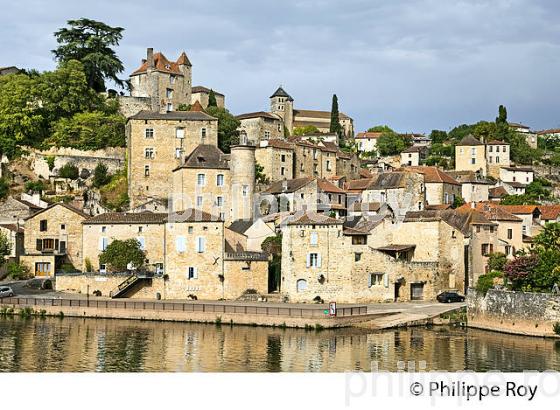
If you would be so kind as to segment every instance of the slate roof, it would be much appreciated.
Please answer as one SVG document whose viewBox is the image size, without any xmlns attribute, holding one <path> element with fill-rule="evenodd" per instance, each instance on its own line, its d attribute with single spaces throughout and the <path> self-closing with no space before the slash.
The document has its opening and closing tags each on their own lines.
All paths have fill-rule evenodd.
<svg viewBox="0 0 560 410">
<path fill-rule="evenodd" d="M 200 93 L 209 94 L 211 90 L 211 89 L 208 88 L 203 86 L 193 86 L 191 90 L 192 93 Z M 225 95 L 221 93 L 216 91 L 217 90 L 213 90 L 215 95 L 222 96 L 224 96 Z"/>
<path fill-rule="evenodd" d="M 508 193 L 504 187 L 502 186 L 497 186 L 499 187 L 490 188 L 489 191 L 489 198 L 501 198 L 508 195 Z"/>
<path fill-rule="evenodd" d="M 200 210 L 188 209 L 183 211 L 172 213 L 162 213 L 142 212 L 138 213 L 122 212 L 113 212 L 98 215 L 82 222 L 86 225 L 93 224 L 160 224 L 168 222 L 222 222 L 219 218 Z"/>
<path fill-rule="evenodd" d="M 213 145 L 205 144 L 200 144 L 187 156 L 183 164 L 176 169 L 183 168 L 212 169 L 229 169 L 229 163 L 228 158 L 220 149 Z"/>
<path fill-rule="evenodd" d="M 500 221 L 521 222 L 522 220 L 518 217 L 503 209 L 500 205 L 490 202 L 480 202 L 475 204 L 475 209 L 483 214 L 488 220 L 493 221 Z M 464 210 L 473 208 L 471 203 L 468 203 L 461 206 L 458 210 Z"/>
<path fill-rule="evenodd" d="M 297 119 L 296 117 L 312 118 L 331 119 L 331 112 L 329 111 L 316 110 L 300 109 L 294 109 L 293 116 L 294 114 L 294 121 L 298 121 L 307 122 L 306 120 Z M 349 116 L 339 111 L 339 119 L 350 119 Z M 326 124 L 321 123 L 323 127 Z"/>
<path fill-rule="evenodd" d="M 503 169 L 514 172 L 534 172 L 532 167 L 511 167 L 505 166 L 507 167 L 500 167 Z"/>
<path fill-rule="evenodd" d="M 274 194 L 287 193 L 291 193 L 296 191 L 313 181 L 313 178 L 308 177 L 299 178 L 295 179 L 277 181 L 270 185 L 270 187 L 266 190 L 262 193 Z"/>
<path fill-rule="evenodd" d="M 406 172 L 388 172 L 379 174 L 375 182 L 369 189 L 376 190 L 389 189 L 404 188 L 405 186 Z"/>
<path fill-rule="evenodd" d="M 240 120 L 254 118 L 267 118 L 272 119 L 279 120 L 279 117 L 271 113 L 262 111 L 258 111 L 260 112 L 253 112 L 241 114 L 236 116 L 236 119 Z"/>
<path fill-rule="evenodd" d="M 313 212 L 306 212 L 300 216 L 296 214 L 292 216 L 287 218 L 287 224 L 290 225 L 339 225 L 343 224 L 343 221 L 338 219 L 329 217 L 324 214 Z"/>
<path fill-rule="evenodd" d="M 251 220 L 240 220 L 242 219 L 232 222 L 231 225 L 227 228 L 235 232 L 242 234 L 243 234 L 255 223 Z"/>
<path fill-rule="evenodd" d="M 21 226 L 16 225 L 18 224 L 0 224 L 0 228 L 4 228 L 14 232 L 21 233 L 25 232 L 24 231 L 24 228 Z"/>
<path fill-rule="evenodd" d="M 270 97 L 270 98 L 277 97 L 286 97 L 290 100 L 293 101 L 293 98 L 280 86 Z"/>
<path fill-rule="evenodd" d="M 325 179 L 317 179 L 318 190 L 329 193 L 334 193 L 345 194 L 346 192 L 337 186 L 330 182 Z"/>
<path fill-rule="evenodd" d="M 477 184 L 490 185 L 494 183 L 486 179 L 480 177 L 473 171 L 446 171 L 446 173 L 461 184 L 466 183 Z"/>
<path fill-rule="evenodd" d="M 344 185 L 345 189 L 348 191 L 362 191 L 368 189 L 375 184 L 376 180 L 377 180 L 377 176 L 373 176 L 373 177 L 347 181 Z"/>
<path fill-rule="evenodd" d="M 479 146 L 484 145 L 484 144 L 473 136 L 473 135 L 470 134 L 466 136 L 456 145 L 459 146 Z"/>
<path fill-rule="evenodd" d="M 267 140 L 267 146 L 263 147 L 264 149 L 268 146 L 275 148 L 282 149 L 288 149 L 293 151 L 294 147 L 293 143 L 280 139 L 271 139 Z"/>
<path fill-rule="evenodd" d="M 493 140 L 489 142 L 488 141 L 487 145 L 510 145 L 509 143 L 502 141 L 497 140 Z"/>
<path fill-rule="evenodd" d="M 89 215 L 78 209 L 70 205 L 66 204 L 62 202 L 57 202 L 43 209 L 41 209 L 37 212 L 26 218 L 24 219 L 26 220 L 30 220 L 28 219 L 34 218 L 38 215 L 57 206 L 61 206 L 77 214 L 86 219 L 91 217 Z"/>
<path fill-rule="evenodd" d="M 141 120 L 173 120 L 196 121 L 217 121 L 217 118 L 211 116 L 203 112 L 193 111 L 174 111 L 163 113 L 155 112 L 151 111 L 143 110 L 132 116 L 128 119 Z"/>
<path fill-rule="evenodd" d="M 364 202 L 356 201 L 350 206 L 349 210 L 351 211 L 358 212 L 362 211 L 367 212 L 374 212 L 378 211 L 381 207 L 381 203 L 377 202 Z"/>
</svg>

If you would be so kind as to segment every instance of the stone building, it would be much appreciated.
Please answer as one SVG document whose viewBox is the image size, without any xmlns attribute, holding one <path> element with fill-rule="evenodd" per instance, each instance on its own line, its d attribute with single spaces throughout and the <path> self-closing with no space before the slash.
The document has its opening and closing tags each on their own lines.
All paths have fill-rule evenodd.
<svg viewBox="0 0 560 410">
<path fill-rule="evenodd" d="M 261 142 L 264 142 L 273 139 L 280 139 L 284 137 L 284 130 L 282 118 L 275 114 L 260 111 L 262 112 L 247 113 L 236 116 L 240 123 L 239 131 L 244 131 L 252 144 L 257 145 Z"/>
<path fill-rule="evenodd" d="M 465 202 L 476 202 L 487 201 L 489 198 L 489 188 L 494 184 L 490 181 L 484 178 L 478 173 L 471 171 L 449 171 L 448 174 L 461 184 L 461 196 Z"/>
<path fill-rule="evenodd" d="M 25 219 L 44 208 L 44 207 L 24 199 L 9 196 L 0 203 L 0 223 L 11 224 L 18 224 L 23 226 Z"/>
<path fill-rule="evenodd" d="M 533 168 L 529 167 L 511 167 L 501 167 L 499 171 L 499 177 L 502 182 L 516 182 L 524 185 L 525 186 L 533 182 L 534 178 L 534 173 Z"/>
<path fill-rule="evenodd" d="M 203 108 L 207 108 L 208 106 L 210 92 L 211 90 L 206 87 L 202 86 L 193 86 L 191 93 L 191 104 L 194 104 L 197 100 Z M 224 108 L 225 106 L 225 95 L 214 90 L 212 90 L 215 95 L 217 107 Z"/>
<path fill-rule="evenodd" d="M 24 254 L 20 258 L 20 262 L 28 267 L 35 276 L 52 276 L 62 264 L 71 264 L 77 269 L 81 269 L 83 262 L 82 235 L 82 222 L 90 216 L 64 203 L 56 203 L 35 213 L 25 220 Z"/>
<path fill-rule="evenodd" d="M 24 252 L 24 231 L 23 226 L 21 226 L 17 223 L 13 224 L 0 224 L 0 231 L 6 238 L 10 247 L 10 253 L 5 256 L 4 262 L 19 262 L 19 258 Z"/>
<path fill-rule="evenodd" d="M 377 150 L 377 141 L 383 133 L 381 132 L 359 132 L 355 137 L 357 145 L 358 152 L 363 153 L 375 153 L 378 157 Z"/>
<path fill-rule="evenodd" d="M 195 111 L 160 113 L 149 111 L 142 111 L 128 119 L 126 128 L 128 151 L 128 179 L 131 208 L 153 199 L 163 199 L 167 200 L 172 192 L 172 179 L 173 169 L 177 168 L 192 151 L 200 144 L 217 146 L 217 119 L 199 111 Z"/>
<path fill-rule="evenodd" d="M 506 166 L 510 166 L 510 147 L 508 143 L 501 141 L 491 141 L 487 143 L 483 143 L 471 135 L 468 135 L 459 142 L 455 148 L 455 171 L 471 171 L 480 173 L 483 177 L 490 176 L 496 179 L 500 177 L 500 168 Z"/>
<path fill-rule="evenodd" d="M 259 142 L 255 154 L 257 163 L 264 168 L 262 172 L 269 182 L 275 182 L 284 179 L 290 180 L 294 178 L 294 166 L 295 148 L 294 144 L 280 139 L 272 139 Z"/>
<path fill-rule="evenodd" d="M 421 166 L 417 167 L 407 167 L 407 171 L 418 173 L 424 175 L 424 185 L 426 205 L 440 205 L 447 204 L 452 205 L 456 198 L 460 198 L 462 193 L 461 188 L 461 184 L 454 179 L 449 174 L 434 166 Z"/>
<path fill-rule="evenodd" d="M 182 164 L 173 170 L 173 195 L 172 210 L 177 211 L 192 208 L 214 215 L 227 222 L 231 222 L 240 219 L 249 220 L 253 219 L 253 203 L 255 187 L 255 147 L 250 145 L 236 145 L 231 147 L 231 154 L 226 155 L 214 145 L 199 145 L 185 160 Z"/>
<path fill-rule="evenodd" d="M 427 146 L 413 145 L 401 152 L 401 166 L 419 166 L 426 156 L 427 150 Z"/>
</svg>

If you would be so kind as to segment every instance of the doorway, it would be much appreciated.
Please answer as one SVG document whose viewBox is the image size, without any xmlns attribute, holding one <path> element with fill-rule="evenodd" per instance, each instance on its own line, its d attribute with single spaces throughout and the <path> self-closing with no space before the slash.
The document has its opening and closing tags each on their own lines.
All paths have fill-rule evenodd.
<svg viewBox="0 0 560 410">
<path fill-rule="evenodd" d="M 424 284 L 422 283 L 414 283 L 412 284 L 411 285 L 411 300 L 415 301 L 419 300 L 423 300 L 423 292 Z"/>
<path fill-rule="evenodd" d="M 51 263 L 49 262 L 36 262 L 35 265 L 35 276 L 50 276 L 51 274 Z"/>
<path fill-rule="evenodd" d="M 394 301 L 397 302 L 398 302 L 400 296 L 401 282 L 395 282 L 394 287 Z"/>
</svg>

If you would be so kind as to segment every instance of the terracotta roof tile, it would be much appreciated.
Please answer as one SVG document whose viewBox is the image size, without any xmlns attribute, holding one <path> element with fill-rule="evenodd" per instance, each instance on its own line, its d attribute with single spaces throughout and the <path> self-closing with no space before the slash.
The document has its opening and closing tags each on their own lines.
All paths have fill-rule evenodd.
<svg viewBox="0 0 560 410">
<path fill-rule="evenodd" d="M 541 219 L 549 221 L 558 219 L 560 216 L 560 205 L 540 205 L 539 208 L 541 211 Z"/>
<path fill-rule="evenodd" d="M 449 175 L 438 168 L 434 166 L 410 166 L 405 169 L 415 172 L 423 174 L 425 183 L 444 183 L 456 185 L 462 185 L 454 179 Z"/>
</svg>

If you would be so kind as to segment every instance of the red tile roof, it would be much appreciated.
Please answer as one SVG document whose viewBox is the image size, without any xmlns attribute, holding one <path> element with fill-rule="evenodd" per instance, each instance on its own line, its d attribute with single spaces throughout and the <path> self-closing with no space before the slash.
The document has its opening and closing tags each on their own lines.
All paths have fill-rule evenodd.
<svg viewBox="0 0 560 410">
<path fill-rule="evenodd" d="M 559 218 L 560 214 L 560 205 L 540 205 L 539 208 L 541 211 L 541 219 L 548 221 L 552 220 L 556 220 Z"/>
<path fill-rule="evenodd" d="M 444 183 L 456 185 L 462 185 L 454 179 L 449 175 L 438 168 L 434 166 L 410 166 L 405 169 L 415 172 L 423 174 L 425 183 Z"/>
<path fill-rule="evenodd" d="M 190 66 L 190 63 L 184 51 L 176 62 L 174 62 L 169 60 L 160 52 L 154 54 L 154 68 L 159 71 L 179 75 L 183 75 L 178 66 L 182 64 Z M 143 60 L 142 65 L 138 69 L 134 71 L 131 75 L 136 75 L 141 74 L 147 72 L 148 66 L 148 62 L 145 60 Z"/>
<path fill-rule="evenodd" d="M 359 132 L 355 137 L 355 139 L 376 139 L 380 137 L 383 133 L 381 132 Z"/>
</svg>

